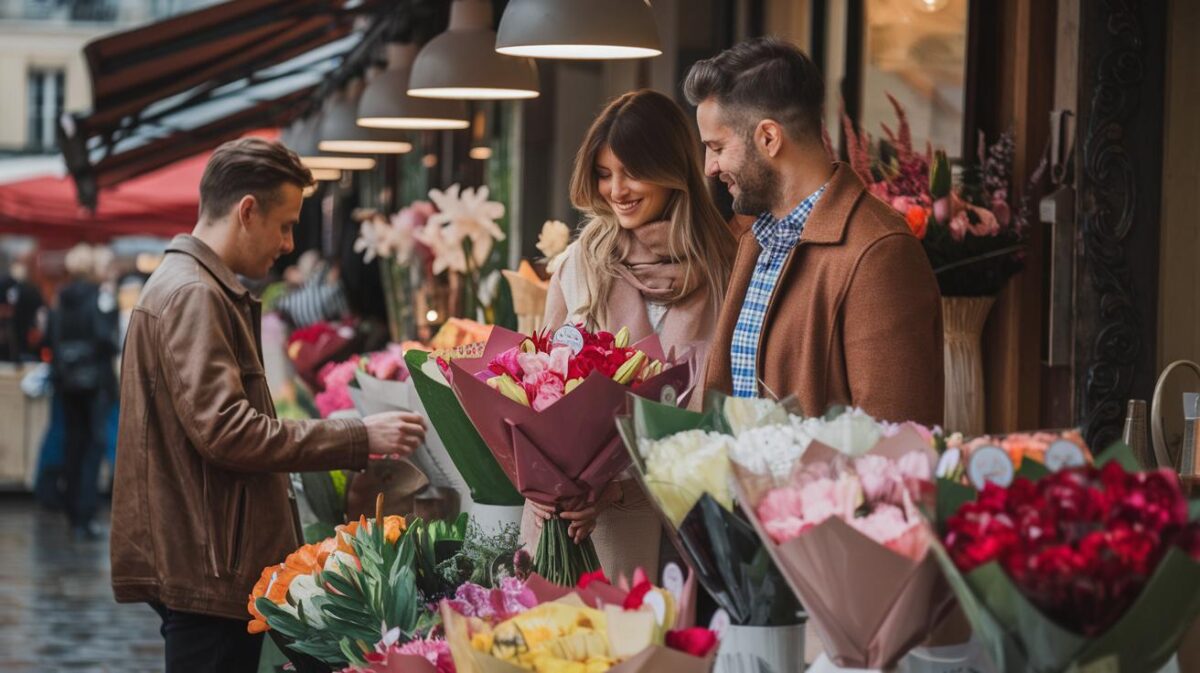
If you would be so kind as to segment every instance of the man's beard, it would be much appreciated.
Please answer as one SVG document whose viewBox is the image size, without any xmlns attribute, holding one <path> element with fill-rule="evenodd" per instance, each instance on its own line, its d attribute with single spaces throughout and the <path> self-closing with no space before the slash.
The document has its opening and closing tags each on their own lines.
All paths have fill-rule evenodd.
<svg viewBox="0 0 1200 673">
<path fill-rule="evenodd" d="M 780 176 L 760 155 L 753 151 L 748 151 L 741 172 L 734 177 L 740 192 L 733 200 L 732 209 L 736 214 L 756 216 L 771 210 L 778 199 Z"/>
</svg>

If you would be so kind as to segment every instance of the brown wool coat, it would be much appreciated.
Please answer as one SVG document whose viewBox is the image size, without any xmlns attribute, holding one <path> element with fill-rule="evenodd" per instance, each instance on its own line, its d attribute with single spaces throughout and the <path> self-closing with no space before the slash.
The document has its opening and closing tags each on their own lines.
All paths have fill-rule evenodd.
<svg viewBox="0 0 1200 673">
<path fill-rule="evenodd" d="M 784 263 L 764 321 L 757 362 L 757 374 L 764 385 L 760 395 L 797 396 L 806 415 L 822 415 L 832 405 L 856 405 L 879 419 L 939 424 L 943 415 L 943 360 L 940 294 L 924 249 L 895 211 L 869 194 L 849 166 L 839 163 L 826 189 L 807 222 L 799 242 Z M 741 237 L 729 288 L 710 349 L 704 388 L 732 392 L 730 346 L 735 325 L 761 249 L 752 232 L 746 231 Z"/>
<path fill-rule="evenodd" d="M 147 283 L 132 316 L 123 354 L 118 449 L 112 507 L 111 548 L 112 585 L 117 602 L 156 602 L 174 610 L 248 620 L 248 596 L 264 567 L 282 562 L 299 544 L 287 472 L 366 467 L 368 455 L 367 431 L 361 420 L 297 421 L 277 420 L 260 356 L 261 307 L 214 251 L 193 236 L 179 236 L 171 243 L 163 262 Z"/>
</svg>

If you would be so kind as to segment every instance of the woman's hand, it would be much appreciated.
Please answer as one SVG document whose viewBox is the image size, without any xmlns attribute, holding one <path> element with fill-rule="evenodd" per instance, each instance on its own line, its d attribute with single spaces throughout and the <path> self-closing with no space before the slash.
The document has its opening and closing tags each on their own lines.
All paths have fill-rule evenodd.
<svg viewBox="0 0 1200 673">
<path fill-rule="evenodd" d="M 596 503 L 582 510 L 574 512 L 563 512 L 559 516 L 563 519 L 571 522 L 568 528 L 568 535 L 576 544 L 580 544 L 594 531 L 599 514 L 612 504 L 621 500 L 623 496 L 623 490 L 620 482 L 611 482 L 601 494 Z"/>
<path fill-rule="evenodd" d="M 535 525 L 540 530 L 543 526 L 544 522 L 549 520 L 555 516 L 555 507 L 544 505 L 528 499 L 526 503 L 529 507 L 535 518 Z"/>
</svg>

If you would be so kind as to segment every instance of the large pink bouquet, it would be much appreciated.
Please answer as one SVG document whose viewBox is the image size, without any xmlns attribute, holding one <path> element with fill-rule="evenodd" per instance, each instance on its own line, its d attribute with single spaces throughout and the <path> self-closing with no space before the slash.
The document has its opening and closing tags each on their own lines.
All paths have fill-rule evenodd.
<svg viewBox="0 0 1200 673">
<path fill-rule="evenodd" d="M 627 393 L 653 398 L 685 396 L 692 381 L 691 359 L 671 362 L 654 336 L 632 345 L 622 342 L 622 334 L 579 332 L 574 347 L 565 348 L 545 334 L 523 335 L 495 327 L 480 359 L 454 359 L 449 365 L 449 381 L 462 407 L 499 464 L 520 494 L 531 500 L 568 512 L 594 504 L 605 487 L 631 464 L 618 436 L 614 417 L 625 408 Z M 578 546 L 568 538 L 566 522 L 555 517 L 544 526 L 535 557 L 535 568 L 543 577 L 572 586 L 581 573 L 598 569 L 599 563 L 590 539 Z"/>
</svg>

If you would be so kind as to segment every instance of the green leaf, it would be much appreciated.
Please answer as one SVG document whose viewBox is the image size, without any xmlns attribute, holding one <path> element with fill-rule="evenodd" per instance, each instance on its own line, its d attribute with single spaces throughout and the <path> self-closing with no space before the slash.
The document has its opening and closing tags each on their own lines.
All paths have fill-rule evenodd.
<svg viewBox="0 0 1200 673">
<path fill-rule="evenodd" d="M 960 509 L 966 503 L 974 500 L 977 494 L 974 488 L 951 480 L 938 478 L 936 488 L 936 516 L 935 525 L 940 534 L 946 520 Z"/>
<path fill-rule="evenodd" d="M 1123 442 L 1116 442 L 1103 451 L 1100 455 L 1096 457 L 1096 466 L 1101 467 L 1110 462 L 1116 461 L 1128 472 L 1139 472 L 1144 471 L 1149 468 L 1141 466 L 1135 454 L 1130 446 Z"/>
<path fill-rule="evenodd" d="M 306 472 L 300 474 L 304 497 L 319 522 L 326 524 L 331 528 L 342 523 L 345 517 L 345 506 L 344 499 L 338 495 L 331 472 Z"/>
</svg>

